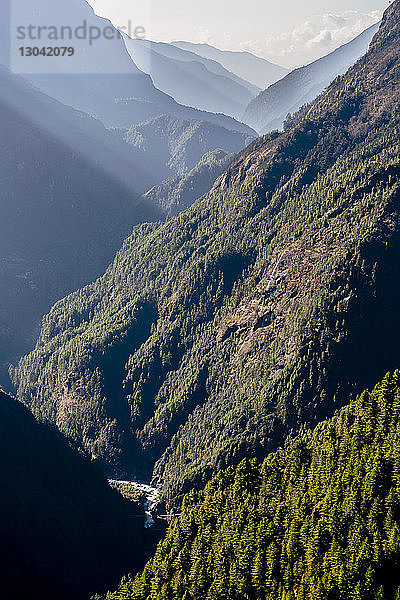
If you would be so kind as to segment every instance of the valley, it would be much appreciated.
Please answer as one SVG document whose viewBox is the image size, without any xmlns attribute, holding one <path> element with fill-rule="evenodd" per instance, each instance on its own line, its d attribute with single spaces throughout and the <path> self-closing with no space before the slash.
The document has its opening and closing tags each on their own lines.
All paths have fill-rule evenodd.
<svg viewBox="0 0 400 600">
<path fill-rule="evenodd" d="M 380 42 L 379 33 L 367 56 L 340 78 L 283 132 L 269 134 L 255 141 L 236 157 L 206 195 L 185 212 L 156 227 L 139 226 L 126 241 L 103 277 L 57 304 L 45 318 L 37 346 L 12 372 L 19 396 L 34 410 L 39 410 L 95 457 L 112 479 L 144 478 L 162 487 L 162 499 L 172 507 L 180 503 L 184 493 L 207 482 L 214 474 L 246 457 L 262 457 L 303 428 L 331 416 L 352 392 L 368 387 L 397 365 L 397 262 L 398 234 L 397 41 Z M 372 74 L 383 67 L 385 76 L 376 81 Z M 373 109 L 377 97 L 382 101 L 382 111 Z M 354 352 L 358 353 L 357 365 L 351 365 Z"/>
</svg>

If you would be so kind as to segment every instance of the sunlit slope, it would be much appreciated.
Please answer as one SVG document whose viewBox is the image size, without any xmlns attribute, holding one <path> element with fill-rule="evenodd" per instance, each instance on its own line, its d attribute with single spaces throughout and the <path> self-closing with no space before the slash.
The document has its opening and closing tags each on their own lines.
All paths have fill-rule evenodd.
<svg viewBox="0 0 400 600">
<path fill-rule="evenodd" d="M 388 376 L 370 393 L 366 392 L 332 419 L 293 442 L 287 448 L 269 456 L 263 463 L 245 460 L 237 467 L 221 472 L 202 491 L 189 493 L 184 500 L 182 514 L 175 518 L 164 539 L 140 576 L 130 581 L 124 581 L 117 592 L 107 595 L 107 600 L 200 600 L 204 599 L 301 600 L 392 600 L 398 598 L 400 591 L 399 561 L 400 557 L 399 517 L 400 471 L 399 435 L 400 417 L 400 381 L 398 372 L 392 377 Z"/>
</svg>

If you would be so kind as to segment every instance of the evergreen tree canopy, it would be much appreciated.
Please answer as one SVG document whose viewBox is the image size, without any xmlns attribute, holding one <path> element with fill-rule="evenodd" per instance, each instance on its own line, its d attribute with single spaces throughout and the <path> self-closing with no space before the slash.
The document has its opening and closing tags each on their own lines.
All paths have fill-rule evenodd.
<svg viewBox="0 0 400 600">
<path fill-rule="evenodd" d="M 366 391 L 331 419 L 317 426 L 313 433 L 304 433 L 282 450 L 270 455 L 262 462 L 247 460 L 218 474 L 200 491 L 192 491 L 185 497 L 181 515 L 174 519 L 164 539 L 142 573 L 134 579 L 125 579 L 117 592 L 107 595 L 107 600 L 284 600 L 396 600 L 400 591 L 400 371 L 388 376 L 370 393 Z"/>
</svg>

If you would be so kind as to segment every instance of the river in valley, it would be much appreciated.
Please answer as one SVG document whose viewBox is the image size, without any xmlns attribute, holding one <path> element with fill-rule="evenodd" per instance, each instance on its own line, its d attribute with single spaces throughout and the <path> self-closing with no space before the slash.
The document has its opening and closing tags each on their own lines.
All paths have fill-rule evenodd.
<svg viewBox="0 0 400 600">
<path fill-rule="evenodd" d="M 159 495 L 159 489 L 151 486 L 147 484 L 138 483 L 133 481 L 124 481 L 120 480 L 115 483 L 130 486 L 143 494 L 145 498 L 143 505 L 145 512 L 146 518 L 145 523 L 145 527 L 148 528 L 152 527 L 155 523 L 153 516 L 153 510 L 157 502 Z"/>
</svg>

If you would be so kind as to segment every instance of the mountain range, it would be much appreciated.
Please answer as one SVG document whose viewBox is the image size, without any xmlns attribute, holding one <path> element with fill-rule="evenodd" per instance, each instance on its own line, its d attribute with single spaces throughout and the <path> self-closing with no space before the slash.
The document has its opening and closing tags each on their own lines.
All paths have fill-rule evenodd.
<svg viewBox="0 0 400 600">
<path fill-rule="evenodd" d="M 223 469 L 201 489 L 196 484 L 183 499 L 181 511 L 173 516 L 168 532 L 141 574 L 123 580 L 117 590 L 104 596 L 108 600 L 162 600 L 240 599 L 269 600 L 336 600 L 394 600 L 400 595 L 399 470 L 400 373 L 389 374 L 370 392 L 343 397 L 344 388 L 355 374 L 365 380 L 398 361 L 394 331 L 399 328 L 397 279 L 399 238 L 399 189 L 398 138 L 400 2 L 396 0 L 389 9 L 366 57 L 343 77 L 336 80 L 322 97 L 291 119 L 286 132 L 264 138 L 241 156 L 248 159 L 241 173 L 233 165 L 222 179 L 230 183 L 253 168 L 260 201 L 274 202 L 278 214 L 293 196 L 292 218 L 301 203 L 302 220 L 291 248 L 283 248 L 272 268 L 264 288 L 270 299 L 280 287 L 278 299 L 284 320 L 292 310 L 302 327 L 300 363 L 295 373 L 289 365 L 296 348 L 294 327 L 274 325 L 287 341 L 272 377 L 279 378 L 279 368 L 286 370 L 281 381 L 281 423 L 293 428 L 285 447 L 258 460 L 252 459 L 249 445 L 245 450 L 246 458 L 236 466 Z M 234 381 L 237 386 L 245 382 L 244 395 L 253 382 L 259 382 L 277 356 L 269 337 L 253 338 L 254 352 L 249 351 L 249 337 L 234 357 L 227 351 L 224 358 L 239 361 L 244 351 L 252 365 L 242 363 Z M 259 384 L 236 431 L 237 436 L 246 428 L 254 440 L 262 428 L 270 436 L 272 422 L 262 409 L 261 390 Z M 311 431 L 307 426 L 295 433 L 308 386 L 312 402 L 308 419 L 323 419 L 323 406 L 330 405 L 333 416 Z M 279 195 L 262 185 L 259 172 L 274 150 L 277 163 L 284 172 L 283 181 L 270 169 L 269 176 L 285 188 Z M 198 451 L 210 447 L 209 459 L 217 447 L 215 435 L 204 444 L 215 411 L 209 410 L 208 422 L 198 429 L 202 407 L 193 414 L 193 426 L 202 442 Z M 289 156 L 308 146 L 302 172 L 291 168 Z M 313 279 L 310 289 L 314 300 L 303 313 L 298 298 Z M 191 444 L 182 444 L 180 458 L 190 470 L 193 457 Z M 342 377 L 342 387 L 319 387 L 330 371 L 336 381 Z M 245 305 L 233 315 L 237 327 L 246 328 Z M 288 411 L 287 390 L 295 391 L 293 411 Z M 233 412 L 223 424 L 234 434 Z M 300 254 L 307 254 L 305 271 L 301 268 Z M 232 406 L 233 387 L 224 408 Z M 258 322 L 252 326 L 252 333 L 266 324 Z M 238 298 L 243 299 L 247 288 L 240 287 Z M 170 450 L 176 460 L 177 439 Z M 255 428 L 248 430 L 252 411 Z M 259 262 L 258 282 L 262 281 L 262 266 Z M 272 362 L 264 349 L 269 342 Z M 275 226 L 284 226 L 286 221 L 280 217 Z M 224 332 L 231 337 L 241 329 Z M 172 462 L 169 476 L 176 478 Z M 320 289 L 326 285 L 325 302 Z M 290 270 L 295 277 L 288 286 Z M 338 267 L 332 278 L 327 272 Z M 256 150 L 260 161 L 255 165 Z M 320 222 L 315 229 L 312 220 Z"/>
<path fill-rule="evenodd" d="M 129 56 L 121 38 L 109 43 L 102 39 L 94 52 L 87 52 L 85 61 L 77 63 L 82 72 L 75 73 L 78 67 L 69 67 L 71 72 L 56 74 L 52 72 L 14 74 L 0 63 L 0 117 L 3 132 L 0 144 L 2 212 L 0 231 L 0 276 L 3 292 L 0 302 L 0 379 L 8 387 L 7 365 L 32 348 L 42 316 L 57 300 L 98 276 L 111 260 L 122 241 L 137 223 L 165 218 L 163 212 L 143 194 L 166 179 L 183 175 L 194 167 L 204 154 L 221 148 L 228 153 L 240 151 L 253 137 L 251 128 L 238 124 L 246 133 L 232 131 L 209 121 L 180 119 L 172 116 L 159 116 L 135 129 L 131 120 L 107 119 L 103 110 L 108 102 L 112 111 L 117 106 L 111 79 L 131 86 L 137 78 L 161 97 L 166 96 L 154 88 L 150 78 L 139 70 Z M 65 18 L 65 23 L 87 19 L 89 23 L 109 23 L 96 16 L 86 2 L 75 0 L 67 7 L 41 0 L 35 6 L 35 19 Z M 184 115 L 200 117 L 205 116 L 232 125 L 233 120 L 181 107 Z M 114 127 L 107 130 L 102 122 L 79 109 L 86 109 L 90 115 L 97 114 L 109 125 L 129 123 L 129 128 Z M 6 23 L 2 21 L 2 60 L 6 62 Z M 33 18 L 31 5 L 22 19 Z M 91 85 L 94 80 L 102 89 L 101 93 Z M 176 106 L 171 98 L 164 107 Z"/>
<path fill-rule="evenodd" d="M 248 103 L 262 90 L 232 74 L 215 61 L 203 58 L 194 53 L 181 49 L 170 44 L 151 42 L 146 40 L 134 39 L 125 36 L 125 42 L 129 53 L 136 65 L 144 72 L 150 75 L 157 88 L 170 95 L 181 104 L 216 113 L 222 113 L 240 120 Z"/>
<path fill-rule="evenodd" d="M 261 90 L 261 88 L 253 84 L 246 79 L 237 75 L 234 71 L 226 68 L 221 63 L 216 60 L 202 56 L 200 53 L 180 48 L 176 43 L 151 42 L 150 40 L 142 40 L 149 48 L 153 48 L 155 52 L 157 52 L 170 59 L 179 62 L 187 62 L 191 63 L 194 61 L 202 65 L 211 73 L 218 76 L 229 79 L 237 84 L 241 87 L 245 87 L 252 95 L 257 95 Z"/>
<path fill-rule="evenodd" d="M 101 278 L 55 305 L 45 318 L 36 348 L 13 372 L 19 396 L 85 447 L 109 474 L 148 478 L 163 486 L 163 501 L 176 505 L 185 491 L 204 483 L 218 471 L 245 458 L 265 456 L 308 423 L 314 424 L 334 413 L 353 392 L 370 386 L 398 363 L 396 349 L 400 323 L 397 318 L 398 288 L 398 87 L 399 2 L 394 3 L 366 55 L 308 108 L 297 116 L 285 132 L 269 134 L 257 140 L 238 155 L 209 192 L 185 212 L 163 224 L 138 226 Z"/>
<path fill-rule="evenodd" d="M 54 57 L 42 57 L 40 69 L 30 68 L 29 72 L 21 73 L 33 84 L 45 93 L 65 104 L 73 107 L 99 119 L 106 127 L 128 127 L 163 114 L 170 114 L 180 118 L 206 120 L 232 130 L 250 134 L 254 133 L 249 127 L 227 116 L 198 110 L 179 104 L 170 96 L 157 89 L 149 76 L 138 69 L 127 51 L 122 37 L 108 20 L 97 16 L 85 0 L 70 0 L 67 5 L 59 0 L 39 0 L 34 4 L 22 0 L 17 4 L 22 15 L 15 15 L 13 20 L 19 19 L 17 23 L 53 23 L 64 27 L 69 26 L 73 29 L 85 22 L 88 30 L 92 27 L 102 31 L 106 28 L 110 32 L 109 39 L 102 36 L 95 42 L 91 44 L 89 38 L 72 40 L 77 49 L 73 58 L 63 62 L 61 57 L 54 62 Z M 17 62 L 22 70 L 25 63 Z M 7 28 L 9 24 L 3 24 L 3 29 Z"/>
<path fill-rule="evenodd" d="M 210 60 L 216 61 L 225 67 L 229 71 L 235 74 L 239 77 L 251 83 L 262 90 L 265 89 L 288 74 L 289 70 L 280 66 L 274 64 L 245 50 L 240 52 L 235 51 L 221 50 L 209 44 L 198 44 L 190 42 L 179 41 L 172 44 L 177 47 L 192 52 Z"/>
<path fill-rule="evenodd" d="M 0 65 L 0 375 L 4 379 L 9 360 L 16 360 L 10 372 L 17 400 L 0 389 L 0 595 L 4 600 L 400 600 L 400 0 L 392 2 L 378 26 L 337 52 L 287 76 L 261 94 L 257 128 L 281 127 L 285 99 L 292 112 L 281 129 L 255 139 L 253 130 L 232 118 L 183 106 L 155 87 L 117 37 L 109 47 L 105 38 L 95 51 L 82 39 L 85 59 L 65 63 L 66 71 L 16 74 Z M 249 92 L 268 65 L 244 54 L 179 43 L 178 46 L 143 42 L 158 63 L 189 79 L 206 72 L 207 79 Z M 37 0 L 37 17 L 107 24 L 80 0 Z M 35 18 L 30 3 L 18 18 Z M 123 96 L 121 92 L 146 90 L 146 96 Z M 282 97 L 279 115 L 270 99 Z M 0 35 L 0 58 L 7 59 Z"/>
</svg>

